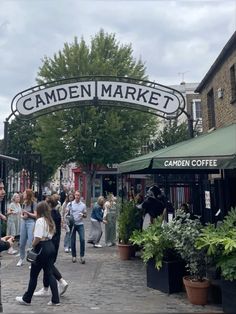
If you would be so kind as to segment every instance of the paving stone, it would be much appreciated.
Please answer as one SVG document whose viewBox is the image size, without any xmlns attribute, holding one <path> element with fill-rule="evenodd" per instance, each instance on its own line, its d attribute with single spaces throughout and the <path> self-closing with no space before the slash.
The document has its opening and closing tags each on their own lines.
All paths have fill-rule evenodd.
<svg viewBox="0 0 236 314">
<path fill-rule="evenodd" d="M 29 264 L 25 263 L 23 267 L 16 267 L 17 257 L 8 255 L 6 252 L 2 252 L 3 258 L 1 259 L 2 265 L 1 271 L 2 293 L 2 301 L 4 313 L 66 313 L 81 313 L 85 314 L 116 313 L 134 313 L 138 314 L 145 313 L 149 314 L 166 313 L 222 313 L 222 307 L 217 305 L 195 306 L 190 304 L 186 298 L 185 293 L 181 293 L 168 295 L 153 289 L 147 288 L 146 283 L 146 273 L 145 266 L 139 256 L 129 261 L 122 261 L 119 259 L 116 247 L 112 247 L 94 248 L 90 245 L 86 243 L 86 264 L 72 263 L 70 254 L 64 252 L 62 247 L 64 235 L 63 233 L 60 250 L 58 257 L 57 265 L 64 278 L 69 284 L 68 289 L 63 297 L 61 297 L 61 307 L 50 307 L 46 305 L 50 297 L 32 298 L 32 305 L 27 307 L 16 304 L 15 297 L 23 294 L 27 286 L 29 278 Z M 86 237 L 88 236 L 90 224 L 88 218 L 85 225 L 86 233 Z M 42 274 L 40 274 L 37 289 L 42 287 Z M 77 250 L 79 247 L 78 235 L 77 237 Z"/>
</svg>

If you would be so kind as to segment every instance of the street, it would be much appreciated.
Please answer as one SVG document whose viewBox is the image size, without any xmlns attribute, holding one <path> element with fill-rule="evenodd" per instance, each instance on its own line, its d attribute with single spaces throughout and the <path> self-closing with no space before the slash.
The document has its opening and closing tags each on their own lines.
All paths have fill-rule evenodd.
<svg viewBox="0 0 236 314">
<path fill-rule="evenodd" d="M 57 262 L 58 267 L 62 274 L 64 279 L 70 283 L 68 289 L 63 297 L 61 297 L 61 307 L 46 306 L 51 297 L 34 297 L 30 306 L 24 306 L 16 304 L 15 299 L 16 295 L 21 297 L 27 286 L 29 277 L 29 263 L 26 262 L 22 267 L 16 267 L 17 257 L 8 255 L 6 252 L 2 252 L 1 264 L 2 300 L 4 313 L 50 313 L 55 312 L 60 313 L 64 312 L 71 313 L 137 313 L 222 313 L 221 307 L 216 305 L 198 306 L 191 305 L 186 298 L 185 293 L 181 293 L 168 295 L 156 290 L 147 288 L 146 283 L 145 266 L 139 256 L 129 261 L 121 261 L 118 256 L 116 247 L 112 247 L 94 248 L 90 245 L 86 243 L 86 264 L 72 263 L 70 254 L 64 252 L 63 247 L 63 243 L 61 240 L 61 246 Z M 90 222 L 88 217 L 85 221 L 86 238 L 88 237 Z M 42 274 L 40 274 L 37 289 L 42 287 Z M 78 235 L 77 237 L 77 254 L 79 246 Z M 62 241 L 64 236 L 63 232 Z"/>
</svg>

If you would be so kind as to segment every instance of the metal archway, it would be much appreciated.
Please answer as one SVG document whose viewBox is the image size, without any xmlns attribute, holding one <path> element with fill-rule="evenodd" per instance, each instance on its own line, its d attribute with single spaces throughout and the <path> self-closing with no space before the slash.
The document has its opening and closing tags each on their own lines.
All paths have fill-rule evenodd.
<svg viewBox="0 0 236 314">
<path fill-rule="evenodd" d="M 185 100 L 182 94 L 173 88 L 145 80 L 126 77 L 102 76 L 86 76 L 84 77 L 77 77 L 59 80 L 35 86 L 18 93 L 13 99 L 11 105 L 12 115 L 15 115 L 22 119 L 28 120 L 55 111 L 78 106 L 106 106 L 123 107 L 146 112 L 159 116 L 165 119 L 176 119 L 180 114 L 185 113 Z"/>
</svg>

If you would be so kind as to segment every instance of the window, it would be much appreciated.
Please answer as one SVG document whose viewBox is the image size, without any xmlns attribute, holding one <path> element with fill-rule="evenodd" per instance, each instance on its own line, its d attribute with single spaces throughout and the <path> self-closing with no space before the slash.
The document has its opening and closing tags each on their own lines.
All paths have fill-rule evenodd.
<svg viewBox="0 0 236 314">
<path fill-rule="evenodd" d="M 216 124 L 215 119 L 215 111 L 214 94 L 213 89 L 211 89 L 207 95 L 207 103 L 208 117 L 208 121 L 209 129 L 214 128 Z"/>
<path fill-rule="evenodd" d="M 201 104 L 201 100 L 197 99 L 192 101 L 192 105 L 193 119 L 196 120 L 201 119 L 202 117 Z"/>
<path fill-rule="evenodd" d="M 231 65 L 230 72 L 230 76 L 231 92 L 231 103 L 232 103 L 236 101 L 236 80 L 235 65 L 233 65 L 232 67 Z"/>
</svg>

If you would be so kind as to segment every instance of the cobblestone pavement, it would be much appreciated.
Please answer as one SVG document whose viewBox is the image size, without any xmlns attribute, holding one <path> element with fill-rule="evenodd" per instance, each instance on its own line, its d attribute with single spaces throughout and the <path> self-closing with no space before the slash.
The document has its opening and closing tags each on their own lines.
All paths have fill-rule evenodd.
<svg viewBox="0 0 236 314">
<path fill-rule="evenodd" d="M 216 305 L 198 306 L 191 305 L 186 298 L 185 293 L 181 293 L 168 295 L 156 290 L 147 288 L 146 283 L 145 266 L 140 258 L 136 257 L 129 261 L 121 261 L 118 256 L 116 247 L 93 248 L 88 244 L 86 244 L 86 264 L 72 263 L 70 254 L 64 253 L 62 245 L 61 246 L 57 263 L 59 269 L 69 284 L 69 288 L 63 297 L 61 297 L 61 307 L 46 306 L 51 297 L 33 297 L 31 306 L 24 306 L 16 304 L 15 299 L 16 295 L 21 297 L 27 286 L 29 277 L 29 265 L 26 261 L 22 267 L 16 267 L 17 257 L 8 255 L 6 252 L 2 252 L 1 267 L 2 296 L 3 312 L 6 313 L 74 313 L 118 313 L 222 313 L 222 308 Z M 37 288 L 41 288 L 42 284 L 42 274 L 40 274 Z M 88 236 L 89 218 L 86 221 L 86 237 Z M 77 250 L 79 246 L 78 235 L 77 237 Z"/>
</svg>

